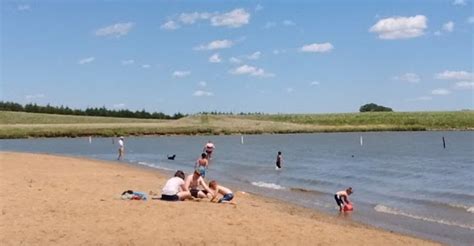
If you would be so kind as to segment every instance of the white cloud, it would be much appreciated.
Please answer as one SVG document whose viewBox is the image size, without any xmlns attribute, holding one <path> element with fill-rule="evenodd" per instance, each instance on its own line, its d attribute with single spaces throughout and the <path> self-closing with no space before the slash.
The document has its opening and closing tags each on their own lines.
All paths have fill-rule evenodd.
<svg viewBox="0 0 474 246">
<path fill-rule="evenodd" d="M 436 95 L 447 95 L 451 93 L 449 90 L 441 88 L 433 90 L 432 90 L 431 94 Z"/>
<path fill-rule="evenodd" d="M 286 50 L 284 49 L 275 49 L 271 52 L 275 55 L 277 55 L 281 54 L 286 53 Z"/>
<path fill-rule="evenodd" d="M 261 54 L 261 52 L 259 51 L 257 51 L 252 54 L 247 56 L 247 59 L 252 60 L 256 60 L 260 58 Z"/>
<path fill-rule="evenodd" d="M 285 26 L 293 26 L 297 24 L 291 20 L 285 20 L 281 23 Z"/>
<path fill-rule="evenodd" d="M 474 82 L 472 81 L 459 81 L 461 82 L 457 82 L 454 87 L 455 89 L 468 90 L 473 90 L 474 88 Z"/>
<path fill-rule="evenodd" d="M 212 50 L 228 48 L 232 47 L 234 44 L 234 42 L 230 40 L 215 40 L 205 45 L 201 45 L 194 48 L 196 50 Z"/>
<path fill-rule="evenodd" d="M 275 74 L 265 72 L 263 69 L 251 66 L 245 64 L 243 65 L 238 67 L 233 70 L 230 71 L 231 74 L 240 75 L 248 75 L 260 77 L 273 77 L 274 75 Z"/>
<path fill-rule="evenodd" d="M 469 16 L 471 17 L 468 17 L 467 21 L 469 24 L 473 24 L 474 22 L 474 16 Z"/>
<path fill-rule="evenodd" d="M 235 9 L 229 12 L 220 15 L 216 15 L 211 18 L 211 24 L 214 26 L 224 26 L 232 28 L 236 28 L 249 23 L 250 17 L 250 13 L 246 12 L 244 9 L 240 8 L 239 9 Z"/>
<path fill-rule="evenodd" d="M 79 60 L 78 63 L 79 64 L 81 65 L 93 62 L 95 59 L 95 57 L 87 57 L 89 58 L 84 58 Z"/>
<path fill-rule="evenodd" d="M 206 96 L 213 96 L 213 93 L 211 92 L 200 90 L 198 90 L 194 92 L 193 95 L 194 96 L 199 96 L 197 97 Z"/>
<path fill-rule="evenodd" d="M 471 80 L 473 77 L 472 73 L 471 73 L 464 71 L 453 71 L 445 70 L 444 72 L 436 74 L 435 77 L 436 79 L 445 80 Z"/>
<path fill-rule="evenodd" d="M 143 63 L 142 68 L 147 69 L 151 67 L 152 66 L 148 64 L 144 64 Z"/>
<path fill-rule="evenodd" d="M 27 95 L 26 94 L 25 99 L 29 100 L 43 98 L 46 96 L 43 94 L 36 94 L 34 95 Z"/>
<path fill-rule="evenodd" d="M 455 0 L 451 3 L 454 5 L 462 6 L 466 5 L 466 0 Z"/>
<path fill-rule="evenodd" d="M 379 20 L 376 24 L 372 26 L 369 30 L 371 32 L 377 33 L 380 39 L 387 39 L 391 40 L 396 39 L 405 39 L 418 37 L 424 35 L 424 31 L 427 27 L 427 18 L 423 15 L 418 15 L 411 17 L 395 17 L 387 18 Z"/>
<path fill-rule="evenodd" d="M 173 73 L 173 77 L 176 78 L 183 78 L 188 76 L 192 73 L 189 71 L 174 71 Z"/>
<path fill-rule="evenodd" d="M 220 63 L 222 61 L 218 53 L 213 54 L 212 56 L 210 56 L 208 60 L 210 61 L 208 62 L 215 63 Z"/>
<path fill-rule="evenodd" d="M 257 12 L 263 10 L 263 6 L 259 4 L 257 4 L 257 5 L 254 10 L 256 11 L 254 12 Z"/>
<path fill-rule="evenodd" d="M 205 12 L 200 13 L 198 12 L 195 12 L 191 13 L 184 13 L 180 14 L 178 18 L 181 23 L 186 24 L 194 24 L 196 21 L 200 20 L 204 20 L 209 19 L 212 15 L 212 14 Z"/>
<path fill-rule="evenodd" d="M 135 63 L 136 62 L 132 59 L 128 59 L 130 60 L 122 60 L 121 63 L 123 65 L 131 65 Z"/>
<path fill-rule="evenodd" d="M 440 31 L 436 31 L 435 30 L 434 35 L 439 36 L 441 35 L 441 32 Z"/>
<path fill-rule="evenodd" d="M 286 88 L 287 93 L 290 93 L 294 92 L 294 89 L 290 87 L 291 88 Z"/>
<path fill-rule="evenodd" d="M 325 42 L 327 43 L 322 43 L 320 44 L 316 43 L 305 45 L 299 49 L 301 50 L 299 51 L 305 52 L 320 53 L 324 53 L 329 52 L 334 49 L 334 47 L 331 43 Z"/>
<path fill-rule="evenodd" d="M 394 79 L 396 80 L 405 81 L 411 83 L 417 83 L 421 80 L 420 76 L 414 73 L 406 73 L 404 74 L 399 76 L 395 76 Z"/>
<path fill-rule="evenodd" d="M 115 104 L 114 103 L 113 108 L 125 108 L 126 104 L 122 103 L 117 103 L 119 104 Z"/>
<path fill-rule="evenodd" d="M 201 81 L 197 84 L 202 87 L 206 87 L 207 86 L 207 82 L 205 81 Z"/>
<path fill-rule="evenodd" d="M 18 5 L 17 8 L 18 11 L 29 11 L 31 10 L 31 6 L 27 4 L 20 4 L 22 5 Z"/>
<path fill-rule="evenodd" d="M 443 31 L 448 32 L 452 32 L 454 29 L 454 22 L 450 21 L 448 22 L 444 24 L 443 23 L 442 29 Z"/>
<path fill-rule="evenodd" d="M 122 36 L 127 35 L 134 25 L 135 24 L 131 22 L 127 22 L 125 23 L 118 23 L 105 27 L 96 30 L 95 34 L 98 36 L 113 36 L 118 37 Z"/>
<path fill-rule="evenodd" d="M 242 62 L 242 60 L 238 58 L 234 57 L 230 57 L 232 58 L 229 58 L 229 62 L 236 64 L 238 64 Z"/>
<path fill-rule="evenodd" d="M 311 87 L 312 86 L 315 86 L 320 85 L 320 82 L 318 81 L 314 81 L 310 82 Z"/>
<path fill-rule="evenodd" d="M 168 21 L 161 25 L 160 28 L 166 30 L 175 30 L 181 27 L 175 22 L 176 21 L 171 20 L 169 21 Z"/>
</svg>

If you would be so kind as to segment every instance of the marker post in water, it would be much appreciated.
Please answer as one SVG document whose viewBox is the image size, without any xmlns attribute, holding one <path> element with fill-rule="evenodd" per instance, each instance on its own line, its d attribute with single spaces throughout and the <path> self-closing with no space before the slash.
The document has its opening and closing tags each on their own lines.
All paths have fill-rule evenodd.
<svg viewBox="0 0 474 246">
<path fill-rule="evenodd" d="M 443 135 L 442 139 L 443 145 L 444 150 L 446 147 L 445 137 Z"/>
<path fill-rule="evenodd" d="M 360 136 L 360 146 L 363 146 L 363 138 L 364 137 Z"/>
<path fill-rule="evenodd" d="M 244 138 L 242 134 L 241 137 L 241 144 L 244 144 Z"/>
</svg>

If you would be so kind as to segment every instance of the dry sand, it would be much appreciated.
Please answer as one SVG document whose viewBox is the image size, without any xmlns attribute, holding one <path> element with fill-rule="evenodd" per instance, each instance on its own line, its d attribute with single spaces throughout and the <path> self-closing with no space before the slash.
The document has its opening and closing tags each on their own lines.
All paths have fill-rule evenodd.
<svg viewBox="0 0 474 246">
<path fill-rule="evenodd" d="M 332 216 L 322 214 L 303 208 L 237 191 L 235 199 L 236 205 L 210 203 L 205 201 L 166 202 L 157 200 L 139 201 L 119 200 L 121 192 L 128 189 L 147 192 L 151 190 L 159 193 L 167 178 L 156 171 L 118 163 L 36 154 L 10 153 L 1 152 L 0 157 L 0 185 L 2 196 L 0 202 L 1 213 L 0 226 L 0 245 L 437 245 L 432 242 L 377 229 Z"/>
</svg>

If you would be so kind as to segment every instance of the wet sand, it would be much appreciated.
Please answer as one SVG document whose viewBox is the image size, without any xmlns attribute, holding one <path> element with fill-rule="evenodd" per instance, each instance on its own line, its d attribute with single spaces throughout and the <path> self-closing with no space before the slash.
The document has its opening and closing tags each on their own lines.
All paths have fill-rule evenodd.
<svg viewBox="0 0 474 246">
<path fill-rule="evenodd" d="M 152 191 L 158 194 L 168 177 L 155 170 L 111 162 L 37 154 L 0 152 L 0 184 L 2 189 L 0 228 L 0 245 L 215 245 L 438 245 L 436 243 L 391 232 L 356 223 L 346 219 L 332 216 L 267 198 L 262 198 L 240 191 L 235 191 L 235 205 L 211 203 L 205 200 L 178 202 L 166 202 L 158 200 L 137 201 L 121 200 L 119 195 L 125 190 L 131 189 L 148 193 Z"/>
</svg>

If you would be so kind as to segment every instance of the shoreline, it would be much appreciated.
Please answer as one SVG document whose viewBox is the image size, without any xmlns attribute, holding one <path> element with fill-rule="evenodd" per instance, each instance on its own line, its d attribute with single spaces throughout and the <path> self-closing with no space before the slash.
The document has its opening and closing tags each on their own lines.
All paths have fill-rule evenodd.
<svg viewBox="0 0 474 246">
<path fill-rule="evenodd" d="M 348 242 L 358 245 L 403 245 L 407 244 L 424 245 L 439 245 L 439 243 L 385 230 L 350 220 L 338 218 L 310 209 L 271 198 L 235 191 L 237 206 L 210 203 L 206 201 L 189 201 L 173 203 L 154 200 L 142 201 L 123 201 L 118 198 L 123 190 L 131 189 L 146 192 L 152 191 L 159 193 L 167 178 L 163 172 L 146 166 L 136 166 L 118 162 L 94 160 L 86 158 L 12 152 L 0 152 L 1 182 L 7 197 L 1 202 L 2 218 L 0 225 L 0 242 L 5 245 L 16 244 L 23 242 L 30 244 L 135 244 L 144 245 L 160 243 L 183 244 L 251 244 L 278 244 L 283 245 L 308 243 L 325 245 L 344 244 Z"/>
</svg>

